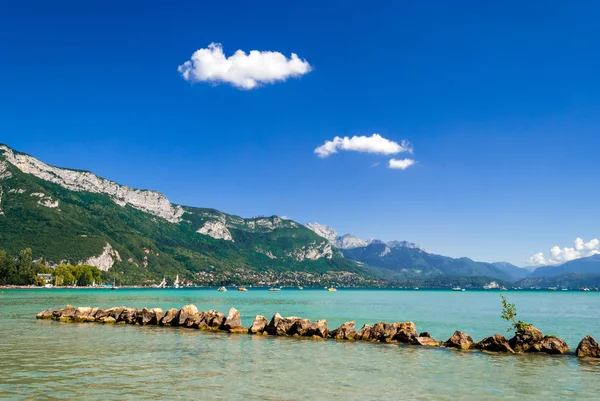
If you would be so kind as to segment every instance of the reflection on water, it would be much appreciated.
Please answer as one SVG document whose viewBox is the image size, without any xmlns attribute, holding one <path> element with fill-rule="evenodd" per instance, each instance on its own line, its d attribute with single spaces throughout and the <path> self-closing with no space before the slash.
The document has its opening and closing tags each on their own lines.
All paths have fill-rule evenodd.
<svg viewBox="0 0 600 401">
<path fill-rule="evenodd" d="M 164 398 L 288 400 L 293 399 L 489 399 L 506 397 L 536 399 L 571 398 L 594 399 L 600 391 L 600 361 L 579 359 L 570 356 L 500 355 L 371 343 L 302 340 L 264 336 L 231 335 L 182 329 L 118 325 L 72 324 L 34 320 L 34 314 L 49 306 L 55 307 L 70 303 L 77 305 L 178 307 L 193 302 L 201 309 L 215 308 L 225 312 L 228 307 L 237 306 L 247 325 L 257 313 L 268 315 L 278 310 L 283 314 L 327 319 L 337 324 L 354 317 L 359 325 L 365 322 L 400 320 L 410 315 L 423 330 L 427 329 L 434 337 L 447 338 L 458 325 L 478 339 L 506 327 L 498 316 L 499 308 L 496 298 L 482 293 L 460 298 L 451 293 L 354 292 L 350 294 L 307 291 L 292 294 L 251 291 L 239 295 L 223 296 L 205 291 L 137 291 L 119 290 L 118 294 L 108 291 L 56 291 L 3 293 L 0 299 L 0 393 L 2 398 L 40 398 L 151 399 Z M 564 336 L 572 327 L 600 336 L 597 319 L 590 319 L 590 309 L 581 305 L 598 306 L 597 298 L 563 297 L 558 303 L 547 294 L 536 303 L 563 304 L 557 314 L 570 317 L 561 322 L 546 315 L 547 306 L 537 313 L 527 306 L 519 310 L 521 317 L 558 329 L 551 332 Z M 577 333 L 567 339 L 572 346 L 581 333 Z M 526 297 L 516 301 L 518 307 L 526 304 Z M 454 305 L 441 312 L 439 305 Z"/>
</svg>

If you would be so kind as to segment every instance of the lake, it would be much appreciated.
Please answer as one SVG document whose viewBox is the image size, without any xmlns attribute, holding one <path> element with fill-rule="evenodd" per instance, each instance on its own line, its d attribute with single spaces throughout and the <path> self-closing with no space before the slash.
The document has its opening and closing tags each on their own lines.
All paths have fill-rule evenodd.
<svg viewBox="0 0 600 401">
<path fill-rule="evenodd" d="M 320 342 L 303 339 L 225 334 L 185 329 L 142 326 L 62 323 L 35 319 L 35 313 L 48 308 L 62 308 L 66 305 L 109 307 L 113 306 L 177 308 L 192 303 L 201 310 L 216 309 L 226 314 L 231 306 L 240 309 L 244 326 L 251 326 L 255 315 L 261 314 L 270 319 L 275 312 L 318 320 L 327 319 L 331 330 L 346 321 L 355 320 L 358 330 L 364 323 L 414 321 L 419 331 L 427 331 L 437 340 L 447 340 L 456 329 L 466 332 L 476 341 L 495 333 L 506 334 L 507 323 L 500 318 L 501 306 L 500 291 L 383 290 L 343 289 L 331 293 L 320 289 L 284 289 L 279 292 L 250 288 L 248 292 L 218 292 L 213 289 L 90 289 L 0 290 L 0 399 L 74 398 L 101 399 L 158 399 L 162 398 L 294 400 L 315 399 L 389 400 L 406 399 L 490 399 L 511 397 L 528 399 L 597 398 L 600 391 L 600 360 L 583 360 L 572 356 L 518 355 L 499 355 L 401 345 L 327 341 Z M 545 333 L 564 338 L 573 351 L 587 333 L 600 340 L 600 294 L 596 292 L 560 291 L 503 291 L 504 295 L 517 306 L 518 318 L 534 325 Z"/>
</svg>

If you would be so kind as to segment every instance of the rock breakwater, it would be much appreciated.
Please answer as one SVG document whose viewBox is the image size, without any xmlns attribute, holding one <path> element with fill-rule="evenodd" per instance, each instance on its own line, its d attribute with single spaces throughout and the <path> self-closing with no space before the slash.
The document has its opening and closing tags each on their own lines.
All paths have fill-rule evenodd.
<svg viewBox="0 0 600 401">
<path fill-rule="evenodd" d="M 344 323 L 331 331 L 325 319 L 313 322 L 309 319 L 294 316 L 284 317 L 277 313 L 269 321 L 265 316 L 257 315 L 249 328 L 243 327 L 240 312 L 232 307 L 226 315 L 215 310 L 201 311 L 194 305 L 186 305 L 180 309 L 172 308 L 165 312 L 159 308 L 150 308 L 136 309 L 123 306 L 104 309 L 96 307 L 76 307 L 68 305 L 62 309 L 48 309 L 37 314 L 35 318 L 75 323 L 94 322 L 106 324 L 121 324 L 167 326 L 242 334 L 302 337 L 318 340 L 358 341 L 405 344 L 428 347 L 439 347 L 511 354 L 520 353 L 568 354 L 569 349 L 565 341 L 554 336 L 544 336 L 541 331 L 530 325 L 509 339 L 499 334 L 487 337 L 477 343 L 467 334 L 457 330 L 446 342 L 435 341 L 426 331 L 419 334 L 413 322 L 405 322 L 365 324 L 358 332 L 354 321 Z M 590 336 L 586 336 L 579 344 L 576 351 L 577 357 L 589 357 L 600 358 L 600 345 Z"/>
</svg>

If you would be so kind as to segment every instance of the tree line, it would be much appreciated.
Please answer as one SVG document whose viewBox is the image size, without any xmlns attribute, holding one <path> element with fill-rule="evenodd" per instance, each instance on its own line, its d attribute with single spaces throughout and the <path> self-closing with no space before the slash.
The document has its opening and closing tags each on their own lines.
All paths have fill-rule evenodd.
<svg viewBox="0 0 600 401">
<path fill-rule="evenodd" d="M 6 251 L 0 250 L 0 285 L 35 285 L 42 286 L 46 284 L 46 280 L 37 274 L 48 274 L 52 275 L 52 284 L 59 286 L 70 285 L 87 286 L 94 283 L 101 284 L 101 272 L 97 267 L 88 265 L 81 265 L 61 264 L 53 268 L 47 265 L 44 259 L 33 261 L 32 249 L 28 249 L 21 250 L 17 256 L 10 255 Z"/>
</svg>

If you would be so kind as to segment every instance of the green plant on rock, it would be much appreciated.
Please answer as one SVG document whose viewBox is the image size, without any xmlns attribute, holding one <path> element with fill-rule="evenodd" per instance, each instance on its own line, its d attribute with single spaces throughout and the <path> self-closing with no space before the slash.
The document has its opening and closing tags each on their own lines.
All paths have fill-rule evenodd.
<svg viewBox="0 0 600 401">
<path fill-rule="evenodd" d="M 515 330 L 517 334 L 525 332 L 530 325 L 522 321 L 516 319 L 517 314 L 516 307 L 514 303 L 509 303 L 505 297 L 501 294 L 500 294 L 502 301 L 503 308 L 501 318 L 507 321 L 512 324 L 505 330 L 508 332 Z"/>
</svg>

